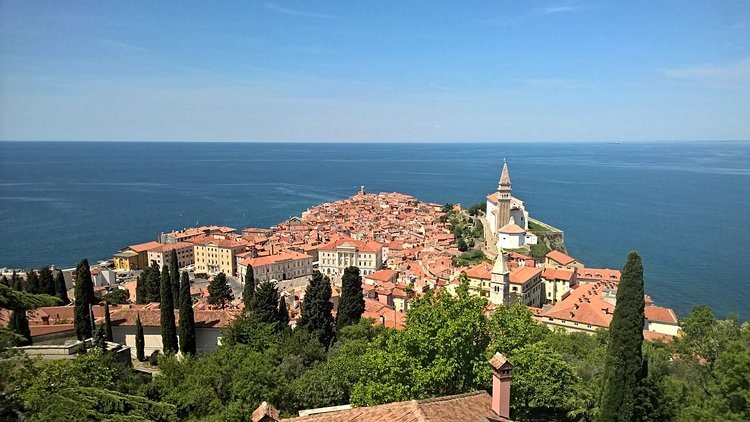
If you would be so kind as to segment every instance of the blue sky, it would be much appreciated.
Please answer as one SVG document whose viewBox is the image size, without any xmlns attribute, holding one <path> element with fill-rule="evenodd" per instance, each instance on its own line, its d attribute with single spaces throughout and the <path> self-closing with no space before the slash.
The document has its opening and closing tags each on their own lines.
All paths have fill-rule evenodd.
<svg viewBox="0 0 750 422">
<path fill-rule="evenodd" d="M 405 1 L 244 1 L 238 2 L 42 1 L 0 0 L 0 140 L 372 141 L 459 141 L 750 140 L 750 1 Z"/>
</svg>

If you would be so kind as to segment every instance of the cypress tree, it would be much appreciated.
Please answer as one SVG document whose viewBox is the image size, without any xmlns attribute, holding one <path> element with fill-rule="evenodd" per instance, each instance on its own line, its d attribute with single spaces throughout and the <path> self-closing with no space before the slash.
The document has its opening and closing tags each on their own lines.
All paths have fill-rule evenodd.
<svg viewBox="0 0 750 422">
<path fill-rule="evenodd" d="M 90 305 L 93 305 L 95 299 L 90 269 L 87 259 L 83 259 L 76 267 L 75 288 L 75 299 L 74 324 L 77 337 L 80 340 L 84 340 L 92 335 L 92 330 L 90 310 Z"/>
<path fill-rule="evenodd" d="M 54 296 L 55 294 L 55 288 L 53 274 L 48 265 L 40 269 L 39 274 L 40 293 L 49 295 Z"/>
<path fill-rule="evenodd" d="M 278 290 L 276 284 L 270 281 L 266 281 L 259 284 L 254 294 L 250 309 L 252 313 L 252 318 L 260 322 L 278 325 L 280 321 L 278 308 L 279 296 Z"/>
<path fill-rule="evenodd" d="M 278 327 L 279 331 L 283 331 L 284 329 L 289 328 L 289 313 L 288 308 L 286 302 L 283 298 L 280 298 L 278 306 Z"/>
<path fill-rule="evenodd" d="M 18 291 L 22 291 L 24 290 L 23 285 L 15 270 L 12 273 L 11 280 L 10 282 L 13 289 Z"/>
<path fill-rule="evenodd" d="M 172 297 L 172 285 L 168 267 L 164 265 L 161 273 L 160 308 L 160 316 L 161 334 L 163 346 L 163 351 L 165 354 L 178 352 L 178 343 L 175 323 L 174 308 Z"/>
<path fill-rule="evenodd" d="M 68 305 L 70 302 L 68 295 L 64 277 L 62 270 L 58 270 L 54 278 L 54 282 L 55 296 L 61 300 L 62 305 Z"/>
<path fill-rule="evenodd" d="M 644 291 L 643 268 L 640 256 L 635 252 L 630 252 L 623 269 L 616 296 L 616 305 L 610 325 L 610 336 L 605 360 L 604 383 L 600 406 L 599 421 L 630 421 L 636 419 L 636 401 L 642 381 L 642 351 L 644 320 Z"/>
<path fill-rule="evenodd" d="M 147 288 L 149 293 L 150 301 L 148 302 L 160 302 L 161 283 L 160 268 L 157 262 L 153 260 L 151 267 L 151 271 L 149 274 L 149 278 L 147 281 Z"/>
<path fill-rule="evenodd" d="M 180 294 L 180 277 L 178 261 L 176 250 L 175 248 L 170 251 L 169 272 L 171 278 L 172 294 L 174 308 L 178 310 L 181 299 Z"/>
<path fill-rule="evenodd" d="M 144 350 L 145 344 L 143 329 L 139 314 L 138 314 L 136 321 L 136 335 L 135 339 L 136 347 L 137 360 L 141 362 L 145 361 L 145 354 Z"/>
<path fill-rule="evenodd" d="M 218 305 L 223 309 L 227 303 L 234 299 L 231 288 L 226 279 L 226 275 L 222 272 L 214 276 L 208 287 L 209 296 L 207 302 L 212 305 Z"/>
<path fill-rule="evenodd" d="M 105 316 L 104 335 L 105 340 L 111 342 L 113 341 L 110 312 L 109 309 L 109 305 L 107 301 L 104 301 L 104 312 Z"/>
<path fill-rule="evenodd" d="M 10 284 L 10 283 L 6 276 L 3 275 L 0 279 L 0 284 L 2 284 L 6 286 L 7 287 L 12 287 Z"/>
<path fill-rule="evenodd" d="M 350 266 L 345 269 L 342 278 L 342 286 L 336 321 L 337 330 L 348 325 L 355 324 L 361 319 L 361 316 L 365 309 L 365 305 L 360 276 L 360 271 L 358 267 L 354 266 Z"/>
<path fill-rule="evenodd" d="M 138 277 L 136 289 L 136 302 L 142 304 L 154 302 L 160 302 L 159 296 L 160 296 L 161 283 L 160 270 L 158 264 L 154 261 L 151 266 L 145 268 Z"/>
<path fill-rule="evenodd" d="M 26 311 L 25 309 L 16 309 L 12 311 L 9 323 L 9 329 L 13 332 L 24 337 L 23 341 L 18 342 L 18 346 L 27 346 L 32 344 L 32 340 L 28 321 Z"/>
<path fill-rule="evenodd" d="M 37 294 L 42 293 L 40 287 L 40 281 L 34 269 L 27 272 L 27 280 L 28 292 L 33 294 Z"/>
<path fill-rule="evenodd" d="M 334 323 L 332 313 L 331 313 L 333 305 L 330 300 L 332 292 L 329 278 L 318 271 L 315 271 L 305 291 L 305 296 L 301 311 L 299 326 L 306 330 L 313 335 L 317 336 L 321 343 L 327 350 L 333 338 L 334 332 Z"/>
<path fill-rule="evenodd" d="M 192 304 L 192 299 L 190 293 L 190 283 L 188 273 L 184 271 L 182 274 L 182 279 L 180 285 L 180 290 L 179 327 L 179 341 L 180 351 L 185 355 L 195 355 L 196 351 L 195 325 Z"/>
<path fill-rule="evenodd" d="M 252 307 L 252 303 L 256 285 L 255 286 L 254 271 L 252 265 L 248 265 L 247 268 L 244 281 L 245 283 L 243 290 L 243 301 L 245 310 L 250 310 Z"/>
</svg>

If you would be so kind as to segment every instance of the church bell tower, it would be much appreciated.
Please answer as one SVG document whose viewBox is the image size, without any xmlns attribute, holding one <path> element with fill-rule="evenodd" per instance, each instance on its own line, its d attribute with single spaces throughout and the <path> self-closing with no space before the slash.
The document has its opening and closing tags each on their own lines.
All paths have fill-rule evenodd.
<svg viewBox="0 0 750 422">
<path fill-rule="evenodd" d="M 510 217 L 511 182 L 506 160 L 503 160 L 503 165 L 498 187 L 497 209 L 495 225 L 499 238 L 499 230 L 509 223 Z"/>
</svg>

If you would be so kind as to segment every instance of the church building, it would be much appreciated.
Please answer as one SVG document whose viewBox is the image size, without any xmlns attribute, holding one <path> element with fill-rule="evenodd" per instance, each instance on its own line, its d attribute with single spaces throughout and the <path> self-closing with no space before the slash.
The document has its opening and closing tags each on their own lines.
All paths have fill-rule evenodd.
<svg viewBox="0 0 750 422">
<path fill-rule="evenodd" d="M 525 208 L 523 201 L 511 195 L 511 182 L 508 169 L 507 162 L 504 160 L 497 191 L 487 196 L 486 209 L 486 215 L 492 234 L 496 240 L 499 249 L 517 249 L 527 244 L 537 244 L 537 238 L 534 234 L 528 231 L 528 221 L 529 215 Z"/>
</svg>

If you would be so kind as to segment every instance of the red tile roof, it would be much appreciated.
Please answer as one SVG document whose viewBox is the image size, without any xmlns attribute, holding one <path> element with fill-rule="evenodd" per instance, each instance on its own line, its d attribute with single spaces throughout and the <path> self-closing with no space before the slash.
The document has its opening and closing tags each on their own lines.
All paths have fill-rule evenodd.
<svg viewBox="0 0 750 422">
<path fill-rule="evenodd" d="M 312 259 L 311 256 L 293 251 L 285 251 L 278 254 L 255 258 L 246 258 L 238 263 L 243 266 L 252 265 L 254 268 L 257 267 L 263 266 L 285 261 L 292 261 L 308 259 Z"/>
<path fill-rule="evenodd" d="M 425 422 L 452 422 L 456 421 L 483 422 L 488 420 L 509 421 L 495 413 L 491 406 L 491 396 L 485 391 L 476 391 L 476 392 L 419 400 L 414 400 L 384 404 L 375 406 L 361 407 L 288 419 L 282 421 L 307 422 Z"/>
<path fill-rule="evenodd" d="M 553 250 L 546 255 L 546 257 L 551 259 L 563 265 L 567 265 L 577 260 L 559 251 Z"/>
<path fill-rule="evenodd" d="M 644 310 L 646 319 L 651 321 L 667 323 L 674 324 L 678 324 L 678 319 L 673 310 L 669 308 L 665 308 L 656 306 L 646 306 Z"/>
<path fill-rule="evenodd" d="M 517 284 L 523 284 L 542 273 L 542 268 L 530 267 L 519 267 L 510 272 L 509 279 L 510 283 Z"/>
<path fill-rule="evenodd" d="M 161 246 L 160 242 L 152 241 L 140 244 L 133 245 L 126 247 L 136 252 L 143 252 Z"/>
</svg>

